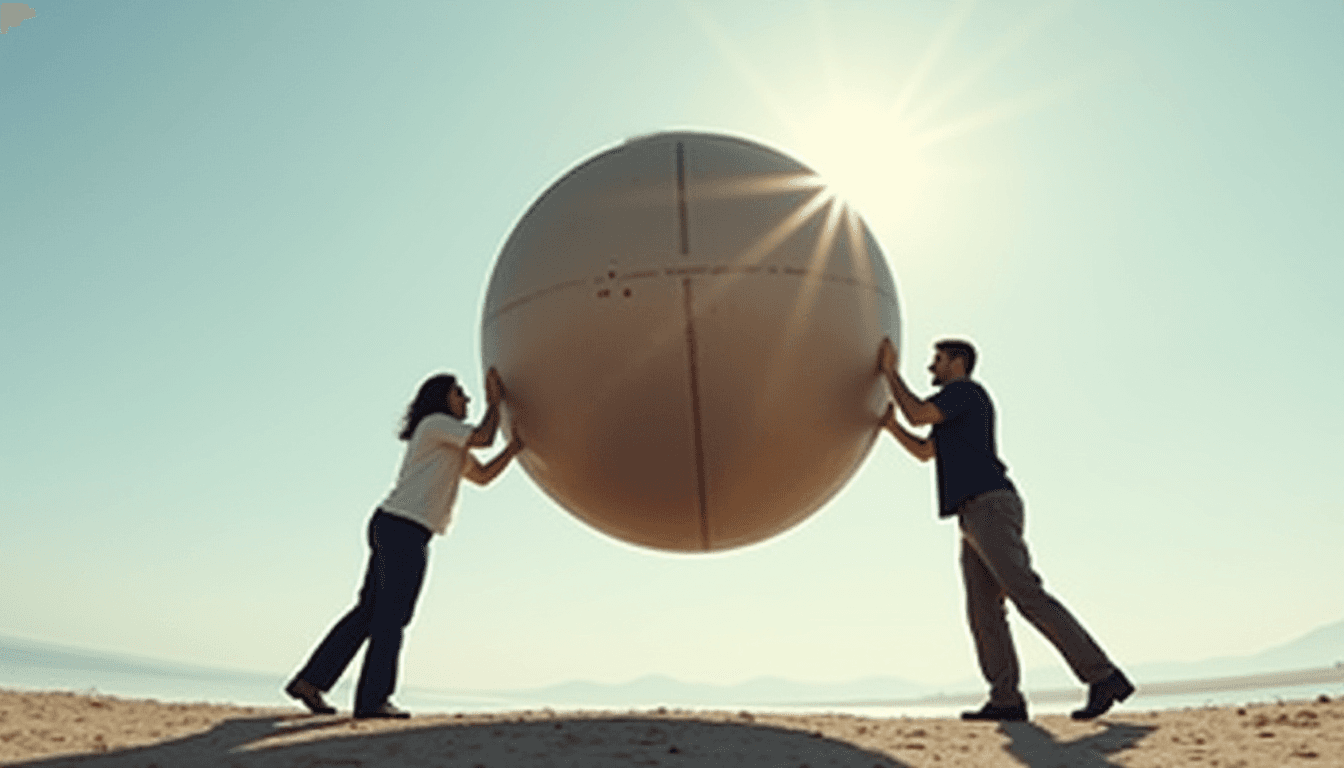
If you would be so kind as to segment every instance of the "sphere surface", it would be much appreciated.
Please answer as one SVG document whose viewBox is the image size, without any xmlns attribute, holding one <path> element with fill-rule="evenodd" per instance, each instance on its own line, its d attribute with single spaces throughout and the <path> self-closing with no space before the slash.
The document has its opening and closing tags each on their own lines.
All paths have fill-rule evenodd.
<svg viewBox="0 0 1344 768">
<path fill-rule="evenodd" d="M 889 394 L 876 371 L 877 350 L 884 335 L 899 341 L 898 301 L 890 269 L 866 226 L 805 165 L 752 141 L 712 134 L 680 132 L 644 136 L 597 155 L 568 172 L 538 198 L 512 231 L 499 256 L 486 295 L 482 329 L 483 365 L 498 368 L 508 392 L 504 414 L 527 444 L 519 460 L 533 480 L 572 514 L 600 530 L 631 543 L 672 551 L 722 550 L 761 541 L 806 519 L 849 479 L 871 447 Z"/>
</svg>

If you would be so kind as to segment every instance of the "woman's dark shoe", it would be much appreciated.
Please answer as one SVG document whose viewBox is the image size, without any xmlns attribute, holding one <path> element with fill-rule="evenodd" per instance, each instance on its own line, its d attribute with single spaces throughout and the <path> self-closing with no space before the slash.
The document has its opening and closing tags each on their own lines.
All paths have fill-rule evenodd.
<svg viewBox="0 0 1344 768">
<path fill-rule="evenodd" d="M 1087 720 L 1095 718 L 1107 712 L 1111 707 L 1113 703 L 1122 701 L 1135 691 L 1135 687 L 1120 670 L 1116 669 L 1110 676 L 1090 686 L 1085 708 L 1071 712 L 1071 717 L 1076 720 Z"/>
<path fill-rule="evenodd" d="M 390 718 L 403 719 L 412 717 L 410 713 L 397 707 L 390 702 L 386 702 L 376 709 L 365 711 L 356 711 L 353 716 L 358 719 L 383 718 Z"/>
<path fill-rule="evenodd" d="M 325 703 L 321 691 L 305 680 L 298 678 L 291 682 L 285 689 L 285 693 L 303 703 L 312 713 L 321 715 L 336 714 L 336 709 Z"/>
<path fill-rule="evenodd" d="M 961 712 L 961 719 L 973 721 L 1027 721 L 1027 710 L 1025 705 L 1000 707 L 986 704 L 979 710 Z"/>
</svg>

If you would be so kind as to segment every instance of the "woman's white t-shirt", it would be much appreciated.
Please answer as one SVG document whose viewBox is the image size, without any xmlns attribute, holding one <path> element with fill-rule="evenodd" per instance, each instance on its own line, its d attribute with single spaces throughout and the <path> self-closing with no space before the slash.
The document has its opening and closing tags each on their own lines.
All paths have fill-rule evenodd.
<svg viewBox="0 0 1344 768">
<path fill-rule="evenodd" d="M 448 527 L 465 459 L 467 439 L 473 431 L 467 424 L 444 413 L 433 413 L 426 416 L 417 424 L 408 443 L 395 487 L 379 506 L 387 512 L 417 522 L 434 533 L 443 534 Z"/>
</svg>

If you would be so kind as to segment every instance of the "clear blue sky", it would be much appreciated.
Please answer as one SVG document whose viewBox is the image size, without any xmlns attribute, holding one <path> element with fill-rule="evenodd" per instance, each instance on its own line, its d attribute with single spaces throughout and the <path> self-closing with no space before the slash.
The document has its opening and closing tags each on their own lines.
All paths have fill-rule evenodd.
<svg viewBox="0 0 1344 768">
<path fill-rule="evenodd" d="M 1122 664 L 1250 653 L 1344 616 L 1344 498 L 1338 490 L 1344 326 L 1344 7 L 1337 3 L 627 3 L 31 3 L 36 12 L 0 41 L 0 633 L 206 664 L 290 673 L 353 598 L 363 571 L 365 519 L 392 481 L 403 445 L 393 438 L 399 412 L 424 374 L 447 368 L 479 383 L 479 308 L 497 249 L 531 199 L 574 163 L 629 136 L 670 128 L 718 129 L 770 143 L 844 182 L 883 246 L 897 279 L 904 316 L 903 374 L 923 394 L 929 342 L 950 333 L 973 337 L 983 353 L 977 374 L 998 400 L 1000 449 L 1028 503 L 1028 536 L 1044 578 Z M 955 527 L 934 521 L 932 472 L 885 439 L 842 493 L 808 522 L 769 542 L 721 555 L 676 556 L 635 549 L 592 532 L 553 504 L 516 466 L 490 489 L 464 488 L 452 529 L 433 543 L 431 571 L 403 661 L 407 683 L 464 688 L 530 687 L 575 678 L 618 682 L 651 672 L 726 684 L 766 673 L 810 681 L 889 673 L 933 683 L 975 675 L 955 561 Z M 1027 666 L 1059 662 L 1031 629 L 1016 626 Z"/>
</svg>

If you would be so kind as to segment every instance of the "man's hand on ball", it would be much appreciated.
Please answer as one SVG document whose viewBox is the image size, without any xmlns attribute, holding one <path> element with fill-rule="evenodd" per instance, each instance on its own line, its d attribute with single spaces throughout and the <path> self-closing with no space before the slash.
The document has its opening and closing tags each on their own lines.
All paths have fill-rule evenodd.
<svg viewBox="0 0 1344 768">
<path fill-rule="evenodd" d="M 888 373 L 895 370 L 897 359 L 897 353 L 894 345 L 889 338 L 884 338 L 879 348 L 878 367 L 879 372 L 884 373 Z"/>
</svg>

